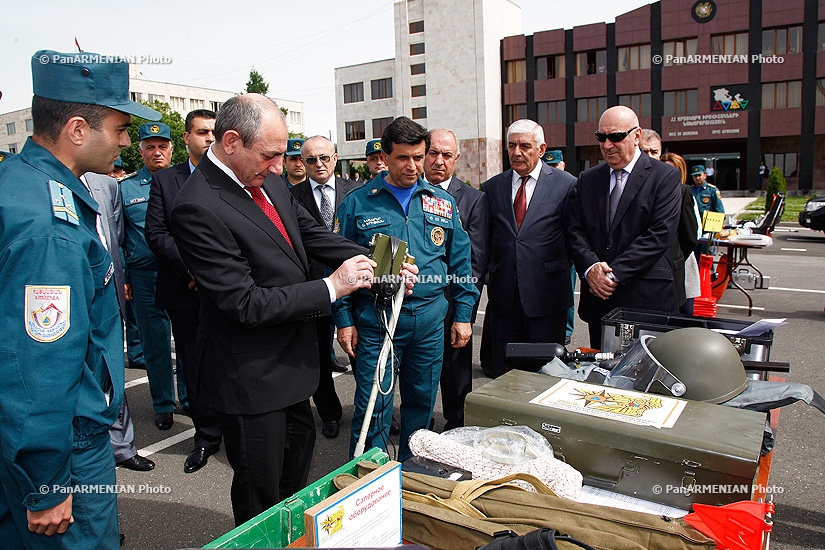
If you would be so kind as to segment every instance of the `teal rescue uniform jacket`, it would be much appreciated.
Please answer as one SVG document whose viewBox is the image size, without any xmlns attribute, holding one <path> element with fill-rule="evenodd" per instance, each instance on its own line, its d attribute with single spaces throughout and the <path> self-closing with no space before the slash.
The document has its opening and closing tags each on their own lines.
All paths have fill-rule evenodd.
<svg viewBox="0 0 825 550">
<path fill-rule="evenodd" d="M 725 213 L 720 191 L 713 185 L 706 182 L 700 187 L 695 185 L 691 185 L 691 189 L 699 211 L 700 219 L 706 211 L 721 213 Z"/>
<path fill-rule="evenodd" d="M 388 171 L 382 171 L 373 180 L 347 194 L 339 205 L 334 230 L 364 247 L 368 247 L 373 234 L 380 233 L 395 236 L 408 243 L 408 253 L 415 257 L 415 263 L 419 268 L 418 280 L 411 296 L 405 296 L 403 306 L 414 313 L 419 308 L 428 309 L 436 299 L 444 299 L 444 291 L 449 283 L 455 305 L 454 322 L 471 322 L 474 307 L 479 297 L 479 292 L 473 281 L 472 273 L 470 239 L 461 225 L 455 200 L 449 193 L 420 179 L 410 201 L 407 216 L 398 200 L 383 183 Z M 362 289 L 350 296 L 339 299 L 334 305 L 333 320 L 339 328 L 353 326 L 352 300 L 374 301 L 368 289 Z"/>
<path fill-rule="evenodd" d="M 0 163 L 0 289 L 0 325 L 4 330 L 0 350 L 0 437 L 0 482 L 24 495 L 23 505 L 32 512 L 49 509 L 64 501 L 68 493 L 52 490 L 53 486 L 69 487 L 72 450 L 88 448 L 105 436 L 120 411 L 124 388 L 123 334 L 116 292 L 112 258 L 96 233 L 97 204 L 81 181 L 52 154 L 29 138 L 22 152 Z"/>
<path fill-rule="evenodd" d="M 123 247 L 124 258 L 127 268 L 137 268 L 151 270 L 157 270 L 156 258 L 149 247 L 144 235 L 145 223 L 151 185 L 153 177 L 145 165 L 132 176 L 121 181 L 120 186 L 123 203 L 123 210 L 125 222 L 125 235 Z"/>
</svg>

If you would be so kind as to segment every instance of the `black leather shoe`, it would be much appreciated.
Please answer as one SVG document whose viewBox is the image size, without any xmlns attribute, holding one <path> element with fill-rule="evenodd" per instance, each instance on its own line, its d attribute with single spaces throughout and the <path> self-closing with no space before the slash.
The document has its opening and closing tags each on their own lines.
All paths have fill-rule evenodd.
<svg viewBox="0 0 825 550">
<path fill-rule="evenodd" d="M 197 471 L 207 464 L 208 460 L 208 457 L 216 453 L 218 449 L 217 448 L 211 450 L 204 447 L 195 447 L 192 452 L 188 456 L 184 465 L 184 473 L 192 473 Z"/>
<path fill-rule="evenodd" d="M 155 463 L 149 459 L 136 454 L 128 459 L 118 463 L 116 465 L 135 471 L 150 471 L 155 467 Z"/>
<path fill-rule="evenodd" d="M 333 372 L 337 372 L 342 373 L 348 372 L 348 367 L 337 360 L 337 359 L 332 362 L 332 366 L 331 367 Z"/>
<path fill-rule="evenodd" d="M 334 421 L 324 422 L 322 424 L 322 429 L 321 431 L 323 436 L 328 439 L 333 439 L 339 436 L 339 421 L 335 420 Z"/>
<path fill-rule="evenodd" d="M 156 427 L 160 430 L 169 430 L 173 426 L 174 422 L 173 413 L 169 412 L 165 412 L 163 413 L 157 413 L 155 417 L 155 423 Z"/>
<path fill-rule="evenodd" d="M 400 425 L 397 420 L 393 417 L 391 421 L 390 432 L 391 435 L 396 435 L 400 434 Z"/>
</svg>

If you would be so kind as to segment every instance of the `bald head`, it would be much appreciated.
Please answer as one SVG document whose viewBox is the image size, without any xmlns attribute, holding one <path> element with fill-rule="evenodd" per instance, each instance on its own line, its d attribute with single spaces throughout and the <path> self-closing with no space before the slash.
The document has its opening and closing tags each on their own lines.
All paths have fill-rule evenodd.
<svg viewBox="0 0 825 550">
<path fill-rule="evenodd" d="M 624 106 L 615 106 L 605 111 L 600 118 L 598 133 L 608 135 L 607 139 L 599 144 L 603 157 L 608 165 L 615 170 L 621 169 L 628 165 L 633 158 L 640 141 L 642 132 L 639 126 L 638 118 L 634 111 Z M 610 134 L 616 137 L 615 141 L 610 138 Z M 619 140 L 617 136 L 624 136 Z"/>
</svg>

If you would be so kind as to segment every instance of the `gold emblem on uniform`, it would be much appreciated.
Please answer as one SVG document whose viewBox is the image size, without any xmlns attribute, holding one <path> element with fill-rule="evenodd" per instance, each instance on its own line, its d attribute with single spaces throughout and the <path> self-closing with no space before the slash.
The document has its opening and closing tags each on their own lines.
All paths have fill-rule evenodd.
<svg viewBox="0 0 825 550">
<path fill-rule="evenodd" d="M 297 141 L 293 143 L 293 149 L 296 150 L 300 150 L 302 146 L 303 145 L 299 142 Z"/>
<path fill-rule="evenodd" d="M 1 153 L 0 154 L 0 162 L 1 162 L 5 159 L 5 155 Z"/>
<path fill-rule="evenodd" d="M 432 229 L 430 236 L 433 243 L 437 246 L 441 246 L 444 242 L 445 236 L 444 229 L 440 227 L 436 227 Z"/>
<path fill-rule="evenodd" d="M 709 204 L 709 197 L 703 197 L 702 200 L 702 202 L 707 204 L 708 202 Z"/>
<path fill-rule="evenodd" d="M 160 127 L 157 125 L 151 125 L 149 129 L 149 131 L 153 134 L 158 134 L 160 131 Z"/>
</svg>

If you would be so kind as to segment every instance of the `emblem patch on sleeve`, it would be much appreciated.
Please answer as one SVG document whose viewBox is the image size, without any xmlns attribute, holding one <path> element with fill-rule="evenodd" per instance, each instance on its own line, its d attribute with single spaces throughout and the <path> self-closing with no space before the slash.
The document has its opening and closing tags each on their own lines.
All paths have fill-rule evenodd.
<svg viewBox="0 0 825 550">
<path fill-rule="evenodd" d="M 66 334 L 70 325 L 70 286 L 47 286 L 25 285 L 25 293 L 24 308 L 26 331 L 29 336 L 36 341 L 46 343 L 56 341 Z"/>
<path fill-rule="evenodd" d="M 433 214 L 448 219 L 452 219 L 452 204 L 449 200 L 437 198 L 436 196 L 422 195 L 422 208 L 424 212 Z"/>
</svg>

